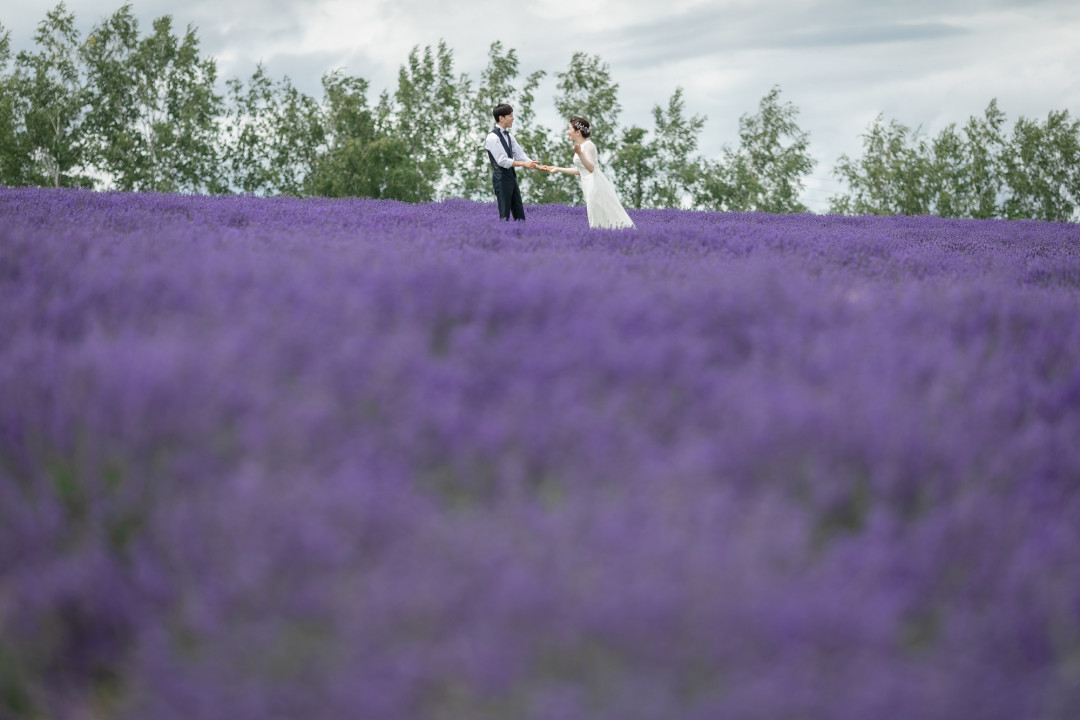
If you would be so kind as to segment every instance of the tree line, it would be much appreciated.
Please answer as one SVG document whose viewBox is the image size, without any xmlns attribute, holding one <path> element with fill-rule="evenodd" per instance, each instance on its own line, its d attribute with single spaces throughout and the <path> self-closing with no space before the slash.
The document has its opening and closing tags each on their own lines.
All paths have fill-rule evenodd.
<svg viewBox="0 0 1080 720">
<path fill-rule="evenodd" d="M 338 70 L 323 74 L 321 98 L 298 91 L 288 76 L 273 78 L 260 62 L 251 77 L 227 79 L 220 94 L 215 60 L 201 55 L 196 29 L 177 30 L 168 14 L 155 20 L 143 33 L 129 3 L 95 25 L 83 39 L 72 15 L 61 2 L 37 25 L 34 50 L 11 54 L 10 34 L 0 25 L 0 184 L 196 193 L 390 198 L 419 203 L 453 196 L 487 201 L 491 194 L 487 158 L 481 149 L 495 103 L 508 102 L 515 107 L 516 137 L 532 156 L 568 165 L 571 153 L 562 127 L 546 128 L 537 121 L 537 91 L 546 71 L 523 72 L 515 50 L 494 41 L 478 79 L 455 71 L 453 52 L 444 44 L 413 49 L 398 73 L 397 88 L 374 95 L 367 81 Z M 1020 117 L 1008 132 L 1004 114 L 993 100 L 982 116 L 948 126 L 933 138 L 879 115 L 863 136 L 861 157 L 841 156 L 833 172 L 848 188 L 830 199 L 829 212 L 845 214 L 934 214 L 948 217 L 1075 220 L 1080 203 L 1080 124 L 1065 111 L 1052 111 L 1044 122 Z M 622 126 L 617 83 L 599 56 L 575 52 L 564 71 L 556 73 L 555 109 L 561 117 L 580 115 L 591 119 L 595 141 L 627 206 L 634 208 L 689 207 L 724 211 L 807 212 L 799 197 L 816 163 L 809 152 L 809 135 L 798 126 L 798 111 L 775 86 L 762 98 L 756 111 L 740 117 L 738 145 L 725 145 L 719 157 L 705 158 L 698 150 L 707 117 L 688 114 L 681 88 L 652 109 L 652 127 Z M 574 204 L 581 201 L 572 177 L 528 172 L 520 180 L 530 202 Z"/>
</svg>

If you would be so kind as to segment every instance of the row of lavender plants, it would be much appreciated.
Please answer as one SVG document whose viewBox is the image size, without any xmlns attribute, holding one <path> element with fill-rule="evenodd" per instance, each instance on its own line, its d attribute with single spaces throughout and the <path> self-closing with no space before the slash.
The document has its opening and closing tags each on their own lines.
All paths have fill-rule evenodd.
<svg viewBox="0 0 1080 720">
<path fill-rule="evenodd" d="M 876 718 L 1051 720 L 1080 717 L 1080 226 L 1051 223 L 633 211 L 638 231 L 589 231 L 583 208 L 529 207 L 527 223 L 498 223 L 493 205 L 459 201 L 413 206 L 387 201 L 150 195 L 0 187 L 0 717 L 28 718 L 479 720 Z"/>
</svg>

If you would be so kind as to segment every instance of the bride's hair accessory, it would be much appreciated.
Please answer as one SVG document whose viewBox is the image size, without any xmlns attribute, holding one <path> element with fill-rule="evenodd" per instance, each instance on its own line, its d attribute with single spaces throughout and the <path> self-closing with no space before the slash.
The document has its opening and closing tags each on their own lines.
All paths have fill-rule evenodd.
<svg viewBox="0 0 1080 720">
<path fill-rule="evenodd" d="M 581 117 L 575 116 L 570 118 L 570 124 L 576 130 L 585 138 L 589 137 L 591 133 L 590 125 L 589 121 Z"/>
</svg>

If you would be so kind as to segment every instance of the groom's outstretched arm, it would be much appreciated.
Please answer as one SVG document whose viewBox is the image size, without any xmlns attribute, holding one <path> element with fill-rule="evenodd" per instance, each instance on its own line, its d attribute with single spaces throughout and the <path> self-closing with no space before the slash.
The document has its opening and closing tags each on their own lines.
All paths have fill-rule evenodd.
<svg viewBox="0 0 1080 720">
<path fill-rule="evenodd" d="M 534 169 L 539 167 L 539 163 L 536 161 L 529 158 L 524 152 L 519 143 L 515 142 L 513 145 L 515 166 L 519 166 Z"/>
</svg>

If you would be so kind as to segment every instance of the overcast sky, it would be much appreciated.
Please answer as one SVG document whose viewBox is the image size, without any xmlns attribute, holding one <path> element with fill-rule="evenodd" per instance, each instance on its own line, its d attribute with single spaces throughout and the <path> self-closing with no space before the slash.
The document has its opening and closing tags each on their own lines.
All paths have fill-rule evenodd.
<svg viewBox="0 0 1080 720">
<path fill-rule="evenodd" d="M 860 135 L 879 112 L 932 134 L 952 122 L 962 124 L 996 97 L 1010 124 L 1018 117 L 1044 118 L 1050 110 L 1066 110 L 1080 117 L 1080 0 L 894 0 L 890 2 L 843 0 L 563 0 L 512 1 L 429 0 L 133 0 L 133 8 L 145 33 L 154 17 L 171 14 L 177 27 L 195 25 L 204 54 L 217 58 L 220 79 L 250 76 L 261 59 L 275 78 L 287 74 L 300 89 L 319 97 L 322 72 L 340 67 L 371 82 L 374 93 L 395 87 L 397 70 L 414 46 L 436 45 L 443 38 L 454 52 L 456 70 L 478 78 L 492 40 L 517 50 L 523 75 L 542 68 L 549 76 L 538 99 L 540 122 L 562 126 L 552 107 L 555 76 L 578 50 L 598 55 L 609 64 L 623 110 L 620 124 L 651 127 L 651 107 L 665 103 L 677 86 L 683 86 L 687 112 L 707 116 L 700 151 L 717 157 L 725 144 L 737 144 L 738 116 L 752 111 L 775 83 L 800 112 L 798 124 L 810 134 L 811 150 L 818 162 L 803 199 L 814 210 L 824 210 L 828 197 L 843 188 L 831 173 L 841 153 L 861 154 Z M 31 47 L 34 28 L 56 2 L 5 2 L 0 22 L 10 33 L 14 50 Z M 67 0 L 82 32 L 119 8 L 123 0 Z"/>
</svg>

